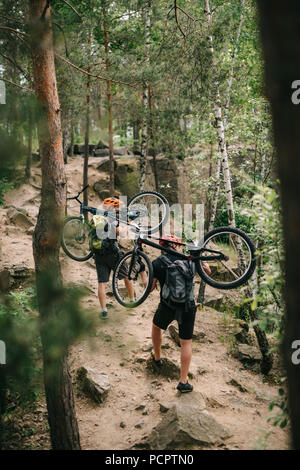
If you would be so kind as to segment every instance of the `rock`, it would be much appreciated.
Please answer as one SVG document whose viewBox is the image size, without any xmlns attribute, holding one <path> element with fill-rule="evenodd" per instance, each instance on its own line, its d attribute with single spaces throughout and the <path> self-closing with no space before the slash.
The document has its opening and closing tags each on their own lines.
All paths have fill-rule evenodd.
<svg viewBox="0 0 300 470">
<path fill-rule="evenodd" d="M 159 405 L 160 408 L 160 412 L 165 413 L 172 407 L 172 404 L 168 403 L 160 402 Z"/>
<path fill-rule="evenodd" d="M 215 399 L 211 397 L 206 397 L 206 401 L 209 407 L 214 408 L 224 408 L 225 406 L 224 404 Z"/>
<path fill-rule="evenodd" d="M 228 430 L 218 423 L 210 413 L 205 408 L 205 401 L 201 394 L 194 392 L 194 393 L 181 395 L 166 413 L 159 424 L 152 431 L 147 441 L 151 449 L 156 450 L 173 449 L 177 446 L 181 448 L 186 446 L 195 445 L 203 445 L 207 446 L 219 443 L 230 436 Z"/>
<path fill-rule="evenodd" d="M 35 161 L 39 161 L 40 159 L 40 154 L 38 153 L 32 153 L 32 160 Z"/>
<path fill-rule="evenodd" d="M 7 215 L 11 223 L 19 227 L 26 229 L 33 226 L 33 222 L 32 221 L 27 214 L 26 211 L 12 207 L 7 211 Z"/>
<path fill-rule="evenodd" d="M 114 148 L 114 155 L 121 156 L 126 156 L 127 154 L 128 153 L 126 148 Z"/>
<path fill-rule="evenodd" d="M 194 329 L 193 338 L 195 340 L 201 343 L 202 343 L 206 342 L 205 337 L 206 339 L 206 335 L 203 331 L 197 330 Z"/>
<path fill-rule="evenodd" d="M 94 156 L 97 157 L 105 157 L 109 156 L 109 150 L 108 148 L 106 149 L 96 149 L 94 152 Z"/>
<path fill-rule="evenodd" d="M 206 306 L 214 309 L 218 311 L 220 311 L 222 304 L 224 296 L 225 295 L 220 294 L 219 294 L 212 295 L 207 295 L 204 301 L 204 306 Z"/>
<path fill-rule="evenodd" d="M 153 347 L 152 343 L 148 343 L 150 344 L 143 346 L 142 350 L 143 352 L 147 352 L 151 351 Z"/>
<path fill-rule="evenodd" d="M 32 236 L 34 232 L 35 228 L 36 227 L 32 226 L 28 228 L 26 232 L 27 235 L 31 235 Z"/>
<path fill-rule="evenodd" d="M 135 428 L 141 428 L 144 422 L 142 419 L 140 420 L 135 424 Z"/>
<path fill-rule="evenodd" d="M 135 410 L 139 411 L 140 410 L 144 410 L 146 406 L 145 403 L 143 403 L 141 404 L 136 407 L 135 406 Z"/>
<path fill-rule="evenodd" d="M 177 330 L 176 326 L 171 324 L 168 328 L 169 333 L 171 338 L 172 338 L 176 345 L 180 347 L 180 341 L 178 329 Z"/>
<path fill-rule="evenodd" d="M 98 145 L 93 144 L 89 144 L 89 154 L 92 155 L 93 155 L 95 150 L 96 150 L 97 146 Z"/>
<path fill-rule="evenodd" d="M 234 335 L 236 340 L 240 343 L 245 344 L 251 345 L 251 337 L 249 333 L 249 326 L 245 321 L 241 320 L 239 320 L 237 329 Z"/>
<path fill-rule="evenodd" d="M 208 370 L 200 366 L 197 368 L 197 374 L 201 375 L 205 374 L 209 372 Z"/>
<path fill-rule="evenodd" d="M 237 348 L 238 354 L 238 358 L 241 362 L 246 363 L 252 364 L 256 363 L 261 362 L 261 355 L 257 348 L 253 346 L 250 346 L 246 344 L 238 344 Z"/>
<path fill-rule="evenodd" d="M 0 273 L 0 292 L 6 292 L 9 290 L 11 282 L 11 278 L 10 271 L 7 269 L 3 269 Z"/>
<path fill-rule="evenodd" d="M 102 161 L 97 168 L 100 172 L 101 171 L 109 173 L 110 165 L 110 163 L 109 159 L 106 159 Z M 115 172 L 117 168 L 117 163 L 118 162 L 114 161 L 114 168 Z M 101 185 L 102 180 L 101 178 L 100 183 Z"/>
<path fill-rule="evenodd" d="M 105 399 L 107 395 L 110 388 L 110 383 L 107 375 L 90 368 L 81 367 L 77 371 L 77 378 L 79 383 L 82 390 L 86 394 L 97 403 L 102 403 Z"/>
<path fill-rule="evenodd" d="M 14 265 L 8 268 L 7 266 L 4 270 L 4 271 L 8 271 L 10 275 L 6 274 L 8 273 L 4 274 L 6 282 L 6 283 L 9 282 L 9 287 L 12 288 L 17 288 L 19 285 L 30 284 L 34 281 L 35 275 L 35 270 L 31 268 L 29 268 L 24 264 L 22 263 L 18 265 Z"/>
<path fill-rule="evenodd" d="M 237 388 L 240 392 L 245 393 L 245 392 L 249 393 L 249 391 L 246 386 L 242 385 L 239 381 L 233 378 L 226 382 L 228 385 L 232 385 Z"/>
<path fill-rule="evenodd" d="M 109 147 L 109 146 L 105 144 L 102 140 L 100 140 L 96 147 L 98 149 L 108 149 Z"/>
<path fill-rule="evenodd" d="M 170 360 L 166 358 L 162 358 L 162 364 L 161 366 L 157 366 L 152 359 L 153 358 L 149 358 L 146 362 L 146 368 L 148 372 L 149 373 L 153 375 L 159 375 L 165 378 L 176 379 L 178 379 L 180 375 L 180 368 L 177 364 Z M 192 378 L 193 374 L 190 373 L 188 374 L 189 378 Z"/>
</svg>

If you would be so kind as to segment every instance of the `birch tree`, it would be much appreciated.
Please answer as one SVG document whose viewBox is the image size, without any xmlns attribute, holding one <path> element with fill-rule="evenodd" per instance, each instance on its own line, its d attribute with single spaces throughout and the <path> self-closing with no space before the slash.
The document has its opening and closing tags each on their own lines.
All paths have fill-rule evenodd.
<svg viewBox="0 0 300 470">
<path fill-rule="evenodd" d="M 144 190 L 146 175 L 146 171 L 148 152 L 148 123 L 149 101 L 149 91 L 148 84 L 145 79 L 143 84 L 142 99 L 143 110 L 142 129 L 141 155 L 140 160 L 140 190 Z M 146 68 L 149 64 L 150 58 L 150 41 L 151 19 L 151 1 L 147 0 L 146 4 L 145 13 L 145 60 Z"/>
</svg>

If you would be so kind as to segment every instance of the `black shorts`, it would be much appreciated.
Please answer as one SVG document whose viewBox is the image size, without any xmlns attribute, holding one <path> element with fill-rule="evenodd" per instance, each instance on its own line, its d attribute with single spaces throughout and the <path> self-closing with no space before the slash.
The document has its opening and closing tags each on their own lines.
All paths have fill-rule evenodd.
<svg viewBox="0 0 300 470">
<path fill-rule="evenodd" d="M 119 259 L 123 256 L 122 252 L 102 254 L 99 252 L 95 251 L 94 255 L 94 259 L 96 267 L 97 273 L 98 282 L 101 283 L 109 281 L 111 271 L 114 269 Z M 120 270 L 119 279 L 123 279 L 127 276 L 128 272 L 127 266 L 124 262 Z"/>
<path fill-rule="evenodd" d="M 186 312 L 184 308 L 181 314 L 182 321 L 179 325 L 179 338 L 186 340 L 192 339 L 194 327 L 196 312 L 197 308 L 194 303 Z M 169 324 L 176 319 L 176 309 L 170 308 L 165 303 L 160 302 L 153 318 L 154 325 L 164 330 L 168 329 Z"/>
</svg>

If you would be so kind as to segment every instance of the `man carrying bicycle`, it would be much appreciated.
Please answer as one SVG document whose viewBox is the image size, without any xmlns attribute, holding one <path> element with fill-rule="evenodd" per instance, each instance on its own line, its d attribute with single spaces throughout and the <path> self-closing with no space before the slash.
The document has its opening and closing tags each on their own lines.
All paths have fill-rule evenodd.
<svg viewBox="0 0 300 470">
<path fill-rule="evenodd" d="M 187 300 L 183 303 L 178 303 L 171 298 L 167 299 L 168 293 L 172 288 L 171 283 L 171 274 L 167 273 L 168 268 L 176 272 L 176 254 L 172 254 L 162 251 L 162 255 L 152 262 L 154 280 L 153 278 L 152 292 L 158 280 L 161 288 L 160 297 L 160 302 L 153 318 L 152 331 L 152 337 L 153 349 L 151 353 L 152 359 L 157 367 L 162 367 L 161 353 L 162 337 L 162 330 L 166 330 L 171 322 L 176 319 L 178 321 L 181 350 L 181 366 L 180 379 L 176 389 L 182 393 L 191 392 L 194 387 L 187 380 L 192 353 L 192 339 L 196 312 L 197 308 L 194 300 L 193 291 L 193 278 L 195 274 L 193 263 L 186 261 L 182 261 L 178 265 L 178 269 L 186 270 L 185 276 L 188 281 L 183 289 L 190 290 L 187 294 Z M 173 235 L 169 235 L 162 237 L 159 243 L 160 245 L 177 251 L 181 241 Z M 203 267 L 209 275 L 210 269 L 207 263 L 203 263 Z M 180 290 L 179 282 L 177 282 L 177 290 Z"/>
<path fill-rule="evenodd" d="M 115 216 L 112 222 L 106 222 L 104 229 L 106 235 L 100 243 L 101 247 L 100 249 L 94 249 L 94 259 L 97 271 L 98 285 L 98 296 L 101 308 L 100 317 L 106 320 L 107 316 L 106 288 L 111 272 L 122 255 L 118 245 L 117 238 L 119 234 L 119 224 L 118 220 L 119 208 L 122 203 L 119 199 L 112 197 L 104 199 L 103 208 L 108 211 L 110 210 L 115 211 Z M 134 302 L 134 290 L 132 282 L 128 280 L 126 266 L 123 266 L 123 269 L 119 276 L 120 279 L 124 279 L 125 284 L 130 300 Z"/>
</svg>

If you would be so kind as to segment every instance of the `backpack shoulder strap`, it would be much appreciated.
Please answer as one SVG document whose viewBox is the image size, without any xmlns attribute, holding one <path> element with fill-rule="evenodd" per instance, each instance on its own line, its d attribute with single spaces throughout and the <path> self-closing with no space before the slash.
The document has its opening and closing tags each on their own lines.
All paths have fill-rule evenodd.
<svg viewBox="0 0 300 470">
<path fill-rule="evenodd" d="M 170 261 L 166 255 L 161 255 L 161 257 L 160 258 L 163 264 L 168 267 L 173 264 L 171 260 Z"/>
</svg>

